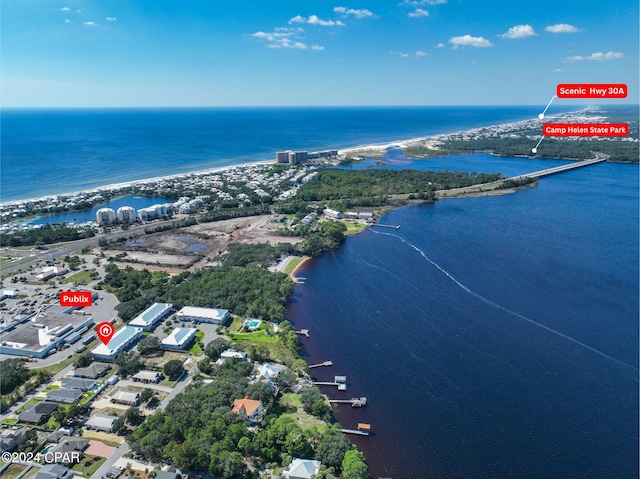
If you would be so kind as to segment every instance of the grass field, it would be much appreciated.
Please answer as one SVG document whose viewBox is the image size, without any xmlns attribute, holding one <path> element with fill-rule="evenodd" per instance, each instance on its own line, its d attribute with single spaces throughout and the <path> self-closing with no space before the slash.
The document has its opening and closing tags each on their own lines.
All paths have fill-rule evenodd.
<svg viewBox="0 0 640 479">
<path fill-rule="evenodd" d="M 199 343 L 204 340 L 205 334 L 203 331 L 197 331 L 194 345 L 189 349 L 190 352 L 199 356 L 202 355 L 202 348 L 201 348 Z"/>
<path fill-rule="evenodd" d="M 71 470 L 83 473 L 83 477 L 89 477 L 104 463 L 106 459 L 101 457 L 95 456 L 89 456 L 85 455 L 80 461 L 80 462 L 73 466 Z M 83 466 L 85 462 L 90 459 L 93 461 L 91 465 L 87 466 Z"/>
<path fill-rule="evenodd" d="M 278 341 L 278 337 L 269 335 L 266 332 L 266 331 L 260 330 L 255 332 L 245 333 L 231 333 L 227 335 L 230 339 L 235 340 L 249 340 L 256 343 L 274 343 Z"/>
<path fill-rule="evenodd" d="M 320 432 L 326 432 L 328 425 L 323 421 L 305 412 L 300 401 L 300 395 L 295 393 L 285 393 L 280 399 L 280 405 L 291 411 L 284 414 L 293 418 L 302 429 L 308 429 L 313 426 L 317 427 Z"/>
<path fill-rule="evenodd" d="M 347 221 L 342 221 L 342 222 L 347 228 L 346 232 L 344 234 L 347 236 L 354 235 L 359 233 L 369 226 L 366 224 L 349 222 Z"/>
<path fill-rule="evenodd" d="M 93 281 L 91 278 L 91 274 L 96 270 L 83 270 L 64 279 L 64 282 L 71 283 L 76 283 L 86 285 Z"/>
<path fill-rule="evenodd" d="M 15 479 L 20 473 L 26 469 L 27 465 L 18 464 L 14 463 L 9 465 L 1 474 L 2 479 Z"/>
<path fill-rule="evenodd" d="M 290 275 L 298 265 L 309 258 L 305 256 L 301 257 L 297 257 L 297 256 L 291 259 L 284 271 L 285 274 Z"/>
<path fill-rule="evenodd" d="M 64 360 L 59 363 L 43 368 L 34 368 L 34 371 L 43 370 L 49 372 L 53 376 L 72 363 L 73 363 L 77 355 L 74 354 L 70 357 Z"/>
</svg>

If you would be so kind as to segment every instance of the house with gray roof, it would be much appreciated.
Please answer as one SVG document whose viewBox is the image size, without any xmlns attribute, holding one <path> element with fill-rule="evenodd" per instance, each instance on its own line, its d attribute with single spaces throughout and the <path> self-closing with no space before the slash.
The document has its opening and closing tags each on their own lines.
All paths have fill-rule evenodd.
<svg viewBox="0 0 640 479">
<path fill-rule="evenodd" d="M 77 389 L 63 388 L 57 388 L 59 389 L 54 389 L 47 393 L 46 399 L 50 401 L 68 403 L 72 403 L 82 397 L 83 393 L 82 391 Z"/>
<path fill-rule="evenodd" d="M 70 389 L 76 389 L 82 391 L 86 391 L 91 389 L 95 387 L 96 381 L 92 379 L 81 378 L 77 377 L 66 377 L 61 380 L 62 387 Z"/>
<path fill-rule="evenodd" d="M 321 461 L 305 459 L 294 458 L 287 470 L 282 473 L 282 477 L 285 479 L 310 479 L 318 474 L 321 465 Z"/>
<path fill-rule="evenodd" d="M 37 472 L 33 479 L 74 479 L 74 476 L 71 470 L 65 467 L 58 464 L 50 464 L 42 467 L 39 472 Z"/>
<path fill-rule="evenodd" d="M 117 416 L 106 415 L 98 414 L 94 414 L 86 421 L 85 426 L 87 428 L 101 431 L 112 432 L 114 424 L 117 419 Z"/>
<path fill-rule="evenodd" d="M 83 378 L 96 379 L 104 375 L 112 367 L 108 364 L 95 362 L 86 368 L 76 368 L 73 376 Z"/>
<path fill-rule="evenodd" d="M 47 421 L 53 412 L 58 408 L 58 404 L 46 401 L 42 401 L 35 405 L 31 408 L 20 413 L 18 417 L 18 421 L 27 422 L 35 424 L 41 424 Z"/>
<path fill-rule="evenodd" d="M 87 441 L 79 437 L 67 437 L 63 439 L 53 448 L 48 452 L 53 453 L 53 457 L 57 458 L 58 462 L 65 464 L 72 464 L 78 456 L 68 453 L 75 452 L 82 452 L 90 445 Z"/>
</svg>

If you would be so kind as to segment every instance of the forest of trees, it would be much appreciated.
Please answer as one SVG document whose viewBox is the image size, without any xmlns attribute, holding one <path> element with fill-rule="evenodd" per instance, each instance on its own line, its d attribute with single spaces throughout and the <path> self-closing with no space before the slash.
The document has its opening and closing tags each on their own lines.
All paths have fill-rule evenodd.
<svg viewBox="0 0 640 479">
<path fill-rule="evenodd" d="M 323 463 L 322 477 L 332 477 L 345 467 L 347 474 L 342 477 L 356 479 L 367 478 L 362 473 L 364 463 L 363 456 L 359 453 L 355 455 L 348 451 L 355 451 L 344 435 L 329 427 L 323 433 L 316 425 L 303 430 L 279 405 L 271 387 L 263 383 L 249 384 L 248 377 L 252 368 L 249 363 L 229 360 L 211 373 L 211 383 L 192 386 L 172 400 L 166 409 L 150 416 L 127 439 L 133 451 L 151 461 L 167 461 L 182 469 L 208 472 L 212 474 L 230 479 L 258 478 L 258 473 L 248 466 L 268 465 L 272 467 L 288 465 L 294 457 L 316 458 Z M 268 411 L 256 432 L 250 432 L 247 425 L 240 416 L 230 411 L 234 400 L 246 396 L 261 400 Z"/>
<path fill-rule="evenodd" d="M 17 231 L 11 234 L 4 234 L 0 235 L 0 246 L 7 247 L 14 247 L 32 245 L 45 245 L 54 243 L 72 241 L 95 236 L 93 229 L 84 229 L 80 230 L 66 226 L 65 224 L 57 225 L 51 225 L 47 224 L 39 229 L 32 229 Z"/>
<path fill-rule="evenodd" d="M 101 286 L 113 292 L 121 302 L 116 308 L 123 321 L 129 321 L 154 302 L 171 302 L 178 310 L 185 305 L 228 309 L 236 314 L 260 318 L 277 322 L 281 321 L 286 314 L 286 302 L 293 288 L 293 283 L 287 275 L 280 273 L 272 273 L 264 269 L 252 267 L 242 268 L 224 267 L 203 269 L 192 273 L 186 272 L 171 278 L 165 273 L 151 273 L 147 270 L 139 271 L 129 267 L 121 270 L 111 263 L 105 268 L 106 274 Z"/>
<path fill-rule="evenodd" d="M 608 139 L 602 140 L 571 140 L 551 138 L 545 138 L 538 148 L 535 156 L 539 158 L 578 159 L 587 159 L 594 158 L 594 151 L 609 155 L 608 161 L 638 163 L 639 159 L 638 150 L 638 143 L 634 142 Z M 505 156 L 524 156 L 532 155 L 531 150 L 536 142 L 525 136 L 509 138 L 483 138 L 475 140 L 457 140 L 445 141 L 440 150 L 433 150 L 420 146 L 407 147 L 403 150 L 406 155 L 415 158 L 427 158 L 452 154 L 459 154 L 489 152 Z"/>
<path fill-rule="evenodd" d="M 295 253 L 298 251 L 296 247 L 288 243 L 280 243 L 276 246 L 272 246 L 268 244 L 233 244 L 228 246 L 227 253 L 220 258 L 227 266 L 255 266 L 266 267 L 281 257 L 282 255 Z"/>
<path fill-rule="evenodd" d="M 307 201 L 322 201 L 349 200 L 355 205 L 360 206 L 357 201 L 362 198 L 366 198 L 377 203 L 382 203 L 381 198 L 395 194 L 420 194 L 421 198 L 434 200 L 435 196 L 434 191 L 440 189 L 447 189 L 464 187 L 497 180 L 503 177 L 498 173 L 489 174 L 483 173 L 477 174 L 443 171 L 438 172 L 406 170 L 370 169 L 360 170 L 322 169 L 315 180 L 301 187 L 298 192 L 298 198 Z"/>
</svg>

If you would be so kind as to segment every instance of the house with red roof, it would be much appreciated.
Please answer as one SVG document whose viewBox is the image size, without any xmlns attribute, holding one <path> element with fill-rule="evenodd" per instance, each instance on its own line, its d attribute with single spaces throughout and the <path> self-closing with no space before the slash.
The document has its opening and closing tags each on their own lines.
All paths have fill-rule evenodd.
<svg viewBox="0 0 640 479">
<path fill-rule="evenodd" d="M 234 400 L 232 412 L 239 414 L 246 420 L 250 421 L 254 421 L 262 415 L 263 411 L 263 403 L 259 400 L 255 400 L 251 399 L 246 395 L 245 398 L 239 399 Z"/>
</svg>

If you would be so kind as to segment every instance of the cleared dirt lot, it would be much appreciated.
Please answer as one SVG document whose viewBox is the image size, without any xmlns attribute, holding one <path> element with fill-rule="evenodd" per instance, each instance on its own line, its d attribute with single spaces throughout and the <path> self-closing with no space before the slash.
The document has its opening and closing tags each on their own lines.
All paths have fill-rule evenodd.
<svg viewBox="0 0 640 479">
<path fill-rule="evenodd" d="M 273 245 L 280 243 L 296 244 L 302 240 L 298 237 L 279 236 L 275 232 L 275 228 L 269 222 L 269 214 L 200 224 L 168 232 L 158 233 L 111 245 L 103 251 L 107 260 L 112 261 L 120 267 L 130 266 L 137 269 L 162 270 L 171 273 L 178 273 L 188 269 L 193 270 L 204 266 L 226 251 L 229 244 L 256 244 L 265 243 Z"/>
</svg>

